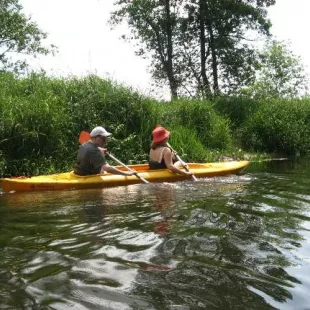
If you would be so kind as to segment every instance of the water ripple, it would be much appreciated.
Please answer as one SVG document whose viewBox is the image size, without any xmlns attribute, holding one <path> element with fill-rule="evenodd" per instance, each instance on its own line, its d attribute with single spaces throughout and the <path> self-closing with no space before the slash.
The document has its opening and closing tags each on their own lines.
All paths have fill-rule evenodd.
<svg viewBox="0 0 310 310">
<path fill-rule="evenodd" d="M 282 162 L 249 168 L 249 173 L 239 176 L 223 177 L 182 182 L 157 184 L 150 186 L 144 184 L 93 190 L 0 195 L 0 309 L 39 309 L 45 307 L 51 309 L 220 309 L 306 309 L 310 284 L 308 277 L 310 269 L 310 197 L 308 192 L 310 171 L 308 167 L 287 166 Z"/>
</svg>

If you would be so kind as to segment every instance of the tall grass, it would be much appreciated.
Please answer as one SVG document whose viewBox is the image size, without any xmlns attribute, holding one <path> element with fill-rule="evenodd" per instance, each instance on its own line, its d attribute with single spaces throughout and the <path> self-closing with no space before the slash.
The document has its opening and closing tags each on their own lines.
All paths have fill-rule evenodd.
<svg viewBox="0 0 310 310">
<path fill-rule="evenodd" d="M 108 145 L 109 149 L 122 161 L 135 163 L 147 160 L 151 138 L 151 132 L 157 123 L 161 122 L 175 133 L 175 147 L 179 150 L 184 150 L 189 161 L 207 158 L 206 147 L 215 148 L 219 147 L 216 137 L 223 137 L 222 130 L 225 126 L 220 116 L 215 114 L 210 105 L 196 102 L 192 109 L 189 102 L 166 104 L 147 98 L 130 89 L 93 75 L 83 78 L 58 79 L 48 77 L 43 74 L 33 74 L 26 78 L 17 78 L 8 73 L 0 73 L 0 87 L 2 91 L 0 97 L 1 124 L 0 129 L 0 175 L 14 175 L 48 173 L 72 169 L 75 163 L 79 133 L 83 130 L 89 130 L 100 124 L 113 133 Z M 189 122 L 191 118 L 199 118 L 199 122 Z M 168 113 L 172 118 L 166 122 Z M 225 139 L 229 139 L 229 134 L 227 130 Z M 195 115 L 195 109 L 199 109 Z"/>
<path fill-rule="evenodd" d="M 232 129 L 236 129 L 242 126 L 242 124 L 252 116 L 258 109 L 261 103 L 260 101 L 251 98 L 239 97 L 220 97 L 215 100 L 214 105 L 213 105 L 216 111 L 222 115 L 226 116 L 230 120 L 230 124 Z"/>
<path fill-rule="evenodd" d="M 0 176 L 9 175 L 34 175 L 71 170 L 74 166 L 78 145 L 78 134 L 83 130 L 90 130 L 97 125 L 101 125 L 114 134 L 107 147 L 121 160 L 128 163 L 137 163 L 147 160 L 151 139 L 151 132 L 158 123 L 166 127 L 171 131 L 171 144 L 186 161 L 204 161 L 217 160 L 222 155 L 235 153 L 238 146 L 234 140 L 238 131 L 244 150 L 253 150 L 273 152 L 277 151 L 293 154 L 308 152 L 310 147 L 309 134 L 310 106 L 309 100 L 291 101 L 258 102 L 251 100 L 232 98 L 222 98 L 214 102 L 184 99 L 168 103 L 163 103 L 146 97 L 129 88 L 93 75 L 83 78 L 53 78 L 40 74 L 33 74 L 25 78 L 18 78 L 9 73 L 0 73 Z"/>
<path fill-rule="evenodd" d="M 172 133 L 171 140 L 175 145 L 177 149 L 182 149 L 187 155 L 187 160 L 205 161 L 211 159 L 214 151 L 224 151 L 230 149 L 232 141 L 228 121 L 227 119 L 220 115 L 214 110 L 211 102 L 199 100 L 188 100 L 182 99 L 169 103 L 159 105 L 157 113 L 158 112 L 160 124 L 170 129 Z"/>
<path fill-rule="evenodd" d="M 290 155 L 307 155 L 310 150 L 310 99 L 305 99 L 301 100 L 297 99 L 295 100 L 280 100 L 263 102 L 257 111 L 251 118 L 247 119 L 242 130 L 242 142 L 244 147 L 256 151 L 265 151 L 271 153 L 278 153 Z"/>
<path fill-rule="evenodd" d="M 13 78 L 11 74 L 1 75 L 0 80 L 0 87 L 3 91 L 0 98 L 1 125 L 0 130 L 0 147 L 2 155 L 2 164 L 5 168 L 2 174 L 18 174 L 22 172 L 26 174 L 34 174 L 38 172 L 38 168 L 45 172 L 51 170 L 58 166 L 59 160 L 52 161 L 52 159 L 67 157 L 70 153 L 64 138 L 65 122 L 64 123 L 65 108 L 60 102 L 58 97 L 54 96 L 46 87 L 48 80 L 42 76 L 31 76 L 26 80 L 21 80 Z"/>
</svg>

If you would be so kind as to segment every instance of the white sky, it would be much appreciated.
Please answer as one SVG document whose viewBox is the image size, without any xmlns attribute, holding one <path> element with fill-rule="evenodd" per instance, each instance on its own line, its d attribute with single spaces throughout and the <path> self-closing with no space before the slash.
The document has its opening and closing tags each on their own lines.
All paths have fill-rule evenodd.
<svg viewBox="0 0 310 310">
<path fill-rule="evenodd" d="M 37 69 L 41 68 L 52 74 L 59 76 L 97 74 L 102 77 L 108 77 L 132 87 L 148 95 L 152 80 L 147 71 L 147 61 L 134 55 L 133 46 L 120 39 L 120 35 L 124 32 L 120 29 L 111 31 L 107 23 L 114 0 L 20 0 L 26 14 L 38 23 L 39 28 L 48 33 L 48 42 L 58 46 L 59 53 L 55 56 L 45 56 L 35 60 L 33 66 Z M 273 23 L 272 32 L 278 39 L 291 42 L 291 49 L 296 55 L 301 57 L 310 77 L 310 46 L 307 35 L 310 6 L 310 0 L 277 0 L 277 4 L 269 10 L 269 17 Z"/>
</svg>

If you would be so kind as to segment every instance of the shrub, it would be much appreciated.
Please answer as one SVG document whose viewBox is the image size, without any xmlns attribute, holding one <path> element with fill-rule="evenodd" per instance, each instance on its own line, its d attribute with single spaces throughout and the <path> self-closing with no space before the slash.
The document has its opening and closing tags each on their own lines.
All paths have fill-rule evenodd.
<svg viewBox="0 0 310 310">
<path fill-rule="evenodd" d="M 260 101 L 249 98 L 239 97 L 220 97 L 215 100 L 214 106 L 215 110 L 219 112 L 222 115 L 229 118 L 232 128 L 235 129 L 241 126 L 243 122 L 252 116 L 258 109 L 260 105 Z"/>
<path fill-rule="evenodd" d="M 290 155 L 303 154 L 307 153 L 310 149 L 310 100 L 277 100 L 263 103 L 251 119 L 248 119 L 245 124 L 243 130 L 242 140 L 244 147 L 252 149 L 256 151 L 263 151 L 281 153 Z"/>
<path fill-rule="evenodd" d="M 221 116 L 213 109 L 213 105 L 209 101 L 191 100 L 179 100 L 172 103 L 170 107 L 171 114 L 175 113 L 175 116 L 170 118 L 177 124 L 191 129 L 196 131 L 197 137 L 206 148 L 220 150 L 225 150 L 231 146 L 231 137 L 228 119 Z"/>
</svg>

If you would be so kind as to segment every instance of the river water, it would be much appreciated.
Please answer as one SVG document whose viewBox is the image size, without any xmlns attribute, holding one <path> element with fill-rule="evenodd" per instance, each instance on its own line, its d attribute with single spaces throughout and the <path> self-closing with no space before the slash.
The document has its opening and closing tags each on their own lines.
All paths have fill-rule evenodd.
<svg viewBox="0 0 310 310">
<path fill-rule="evenodd" d="M 310 161 L 273 161 L 251 164 L 242 175 L 173 183 L 132 185 L 124 187 L 91 190 L 26 193 L 0 193 L 0 309 L 166 309 L 170 310 L 199 309 L 310 309 L 309 297 L 310 285 Z"/>
</svg>

